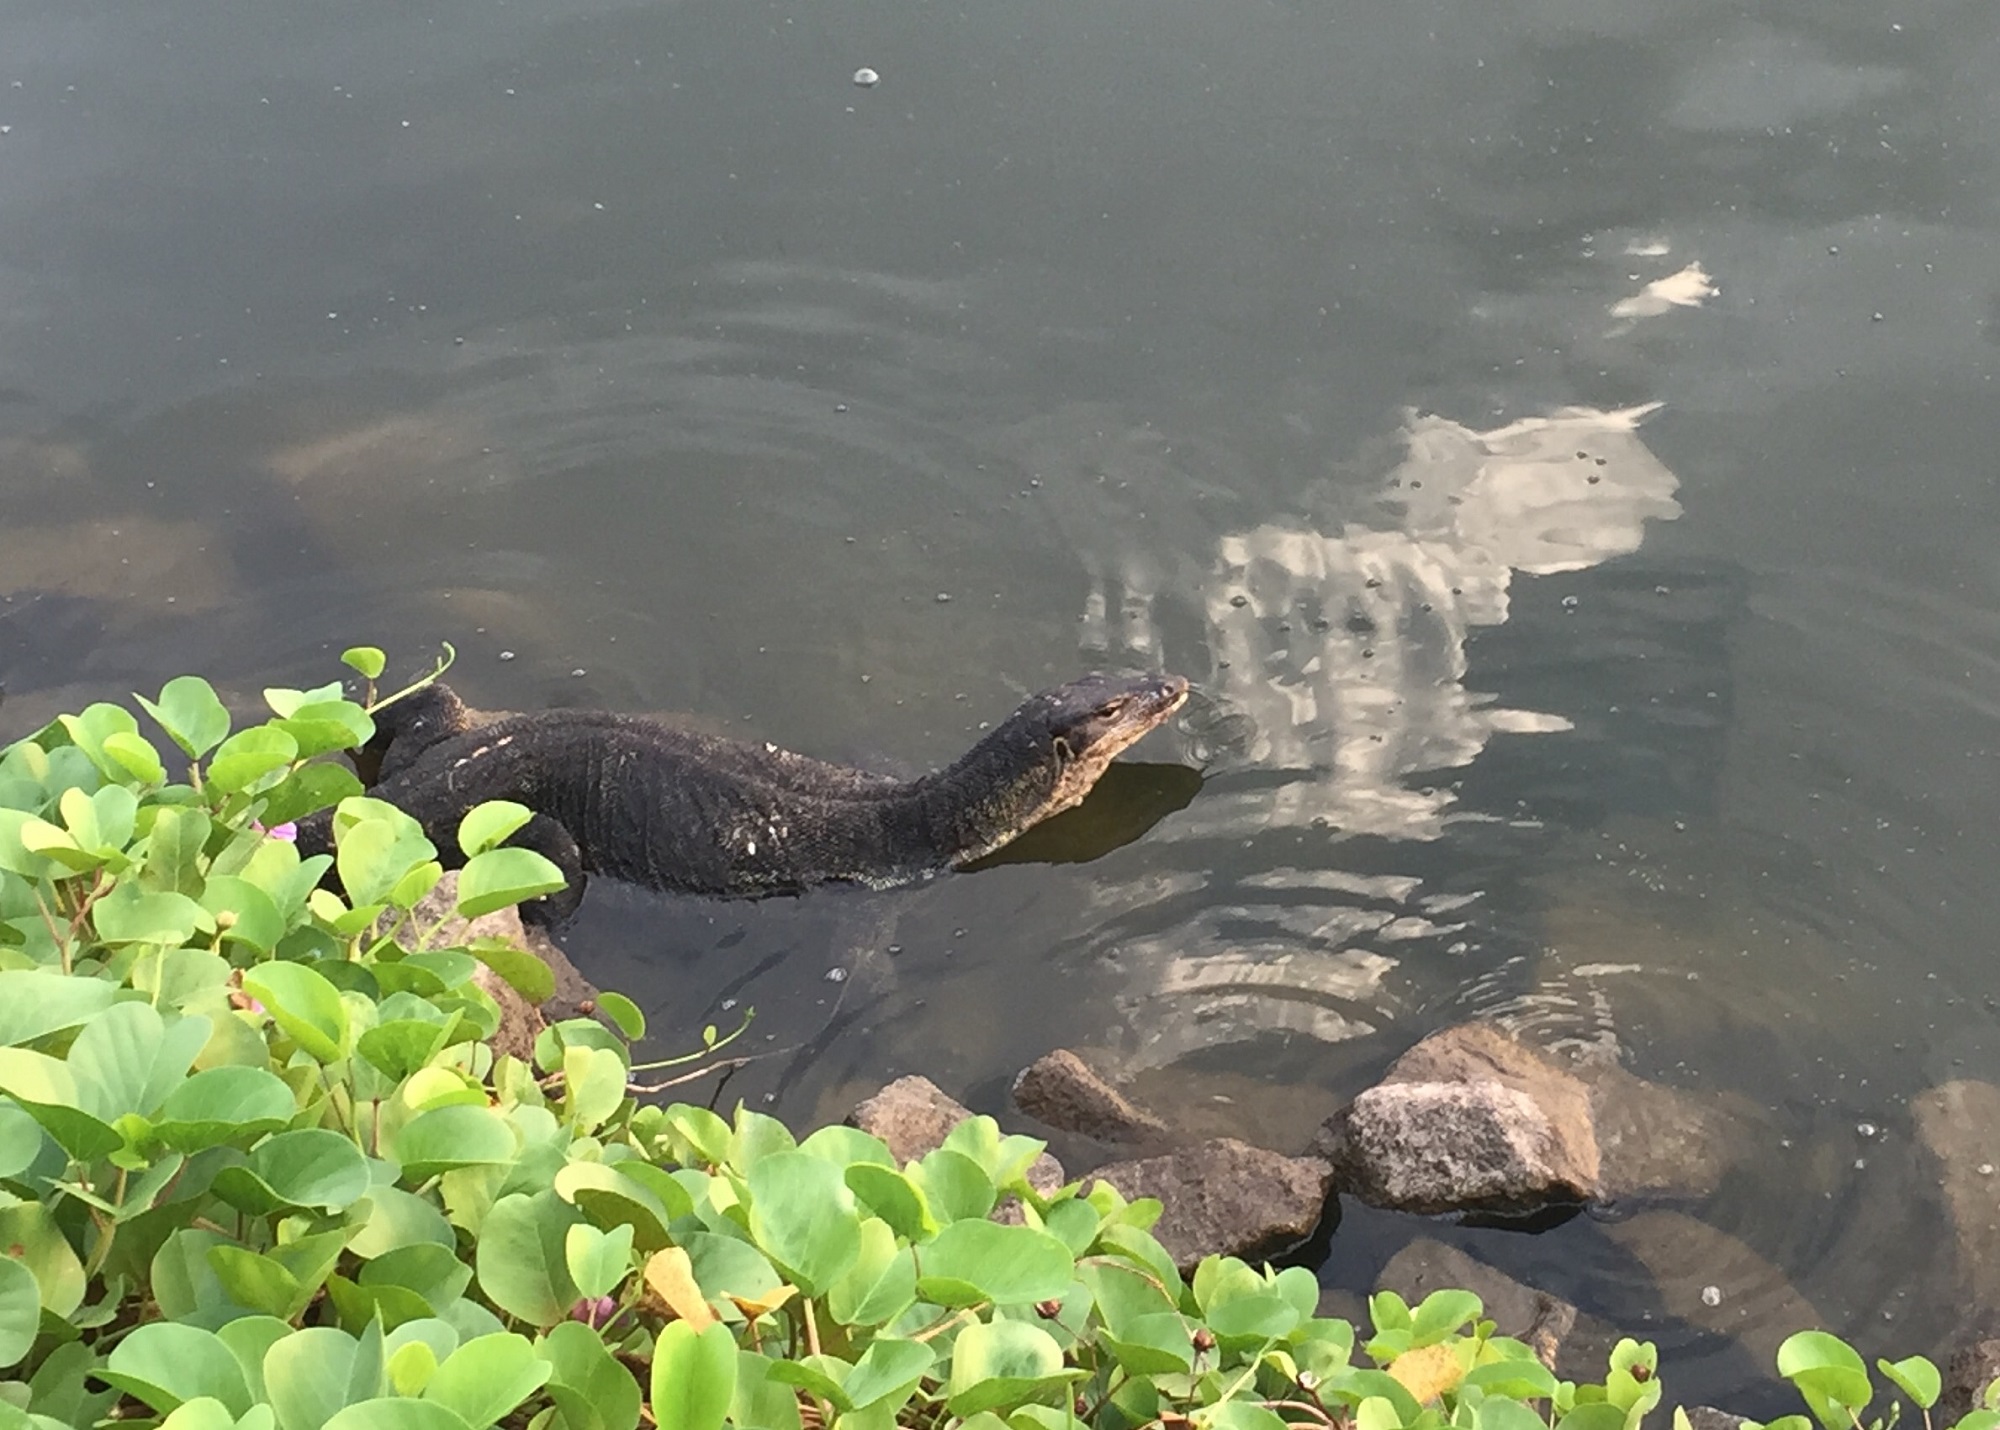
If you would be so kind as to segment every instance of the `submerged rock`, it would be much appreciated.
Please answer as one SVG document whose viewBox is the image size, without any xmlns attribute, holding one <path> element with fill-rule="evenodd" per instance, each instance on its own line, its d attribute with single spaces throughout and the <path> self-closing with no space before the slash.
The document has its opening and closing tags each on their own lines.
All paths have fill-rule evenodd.
<svg viewBox="0 0 2000 1430">
<path fill-rule="evenodd" d="M 1711 1332 L 1740 1340 L 1758 1365 L 1774 1365 L 1779 1344 L 1794 1332 L 1830 1324 L 1772 1263 L 1739 1239 L 1679 1211 L 1654 1209 L 1602 1224 L 1604 1235 L 1643 1265 L 1657 1287 L 1661 1308 L 1669 1315 Z"/>
<path fill-rule="evenodd" d="M 1430 1293 L 1442 1289 L 1466 1289 L 1481 1298 L 1484 1316 L 1495 1322 L 1498 1333 L 1530 1344 L 1545 1366 L 1567 1379 L 1584 1380 L 1603 1377 L 1605 1355 L 1616 1336 L 1608 1328 L 1593 1322 L 1584 1336 L 1572 1335 L 1578 1324 L 1578 1309 L 1568 1301 L 1525 1284 L 1458 1249 L 1427 1237 L 1406 1244 L 1382 1269 L 1376 1280 L 1377 1289 L 1393 1290 L 1414 1306 Z"/>
<path fill-rule="evenodd" d="M 1054 1129 L 1113 1143 L 1160 1142 L 1170 1133 L 1165 1121 L 1140 1107 L 1089 1066 L 1077 1053 L 1059 1048 L 1043 1056 L 1017 1075 L 1012 1092 L 1015 1107 Z"/>
<path fill-rule="evenodd" d="M 1943 1084 L 1915 1097 L 1910 1105 L 1918 1139 L 1936 1166 L 1941 1193 L 1953 1231 L 1959 1296 L 1974 1317 L 2000 1316 L 2000 1086 L 1963 1078 Z"/>
<path fill-rule="evenodd" d="M 1961 1342 L 1951 1353 L 1944 1368 L 1942 1389 L 1935 1411 L 1935 1425 L 1953 1426 L 1968 1413 L 1979 1406 L 1984 1389 L 2000 1377 L 2000 1338 L 1975 1337 Z"/>
<path fill-rule="evenodd" d="M 1117 1162 L 1098 1168 L 1092 1175 L 1109 1183 L 1127 1198 L 1152 1197 L 1161 1201 L 1165 1210 L 1152 1232 L 1185 1272 L 1209 1254 L 1235 1255 L 1254 1263 L 1292 1249 L 1309 1238 L 1319 1225 L 1332 1182 L 1332 1166 L 1318 1158 L 1292 1158 L 1225 1137 L 1144 1159 Z"/>
</svg>

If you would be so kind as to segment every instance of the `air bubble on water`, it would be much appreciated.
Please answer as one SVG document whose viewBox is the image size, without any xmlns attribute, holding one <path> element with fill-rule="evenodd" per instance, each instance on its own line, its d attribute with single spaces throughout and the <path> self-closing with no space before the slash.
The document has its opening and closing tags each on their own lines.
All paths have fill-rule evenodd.
<svg viewBox="0 0 2000 1430">
<path fill-rule="evenodd" d="M 1703 1287 L 1700 1293 L 1700 1299 L 1705 1306 L 1712 1308 L 1719 1306 L 1723 1298 L 1720 1287 L 1712 1284 Z"/>
<path fill-rule="evenodd" d="M 875 70 L 868 67 L 863 67 L 854 72 L 853 82 L 857 87 L 872 88 L 880 82 L 880 74 Z"/>
<path fill-rule="evenodd" d="M 827 970 L 824 976 L 825 981 L 838 984 L 846 981 L 848 974 L 847 969 L 840 967 L 834 967 Z"/>
<path fill-rule="evenodd" d="M 1877 1125 L 1866 1121 L 1857 1123 L 1855 1131 L 1862 1139 L 1871 1139 L 1879 1135 L 1880 1130 Z"/>
<path fill-rule="evenodd" d="M 943 592 L 938 592 L 935 597 L 935 601 L 940 604 L 949 603 L 952 599 L 949 593 Z"/>
<path fill-rule="evenodd" d="M 498 655 L 498 659 L 502 661 L 513 661 L 516 657 L 516 653 L 511 650 L 502 650 Z"/>
</svg>

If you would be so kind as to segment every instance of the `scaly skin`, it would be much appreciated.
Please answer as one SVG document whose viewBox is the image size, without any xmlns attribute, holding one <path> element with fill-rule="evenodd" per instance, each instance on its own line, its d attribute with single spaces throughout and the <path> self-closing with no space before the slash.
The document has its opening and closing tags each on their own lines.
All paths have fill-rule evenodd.
<svg viewBox="0 0 2000 1430">
<path fill-rule="evenodd" d="M 1090 676 L 1032 697 L 953 765 L 917 780 L 897 781 L 764 745 L 745 744 L 607 711 L 556 711 L 516 716 L 473 729 L 456 695 L 436 684 L 377 714 L 377 746 L 387 741 L 376 795 L 417 818 L 449 868 L 463 862 L 455 843 L 458 822 L 474 805 L 493 798 L 517 801 L 536 815 L 511 841 L 554 859 L 570 886 L 527 911 L 540 922 L 560 922 L 580 902 L 585 873 L 597 873 L 661 890 L 724 897 L 759 897 L 837 881 L 889 887 L 990 854 L 1034 824 L 1081 801 L 1117 753 L 1166 720 L 1185 700 L 1188 683 L 1177 676 Z M 331 811 L 301 821 L 298 839 L 302 854 L 331 851 Z"/>
</svg>

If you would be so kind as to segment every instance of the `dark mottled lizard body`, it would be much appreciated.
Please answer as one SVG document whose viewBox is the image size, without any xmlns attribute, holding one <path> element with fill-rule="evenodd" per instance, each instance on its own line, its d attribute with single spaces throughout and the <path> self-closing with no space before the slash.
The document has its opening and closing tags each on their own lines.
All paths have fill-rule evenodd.
<svg viewBox="0 0 2000 1430">
<path fill-rule="evenodd" d="M 557 921 L 575 910 L 587 871 L 668 891 L 730 897 L 788 893 L 831 881 L 890 886 L 971 861 L 1003 845 L 1038 821 L 1080 802 L 1116 754 L 1167 719 L 1186 697 L 1188 683 L 1177 676 L 1090 676 L 1032 697 L 953 765 L 915 780 L 894 780 L 761 744 L 746 744 L 609 711 L 554 711 L 516 716 L 471 729 L 463 703 L 444 685 L 431 686 L 377 713 L 377 748 L 386 743 L 376 795 L 416 817 L 448 866 L 459 862 L 457 823 L 472 806 L 489 799 L 511 799 L 534 811 L 535 817 L 510 841 L 548 855 L 571 880 L 533 913 Z M 301 853 L 331 850 L 331 811 L 300 822 Z"/>
</svg>

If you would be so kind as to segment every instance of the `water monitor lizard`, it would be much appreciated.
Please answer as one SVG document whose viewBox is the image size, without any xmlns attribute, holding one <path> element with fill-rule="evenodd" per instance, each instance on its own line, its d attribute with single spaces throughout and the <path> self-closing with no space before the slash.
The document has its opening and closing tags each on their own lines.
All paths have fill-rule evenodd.
<svg viewBox="0 0 2000 1430">
<path fill-rule="evenodd" d="M 1185 700 L 1189 684 L 1178 676 L 1097 674 L 1034 695 L 955 763 L 917 779 L 901 781 L 786 751 L 768 743 L 749 744 L 610 711 L 560 710 L 514 716 L 474 728 L 460 699 L 437 683 L 378 711 L 375 747 L 383 751 L 376 795 L 417 818 L 449 867 L 460 863 L 456 827 L 468 809 L 487 799 L 513 799 L 535 813 L 511 841 L 550 857 L 570 880 L 567 888 L 523 911 L 540 923 L 559 923 L 577 908 L 588 872 L 668 891 L 733 898 L 789 893 L 832 881 L 888 886 L 961 865 L 993 851 L 1043 819 L 1079 803 L 1118 753 L 1166 720 Z M 332 812 L 323 811 L 300 822 L 297 842 L 304 855 L 332 850 Z"/>
</svg>

